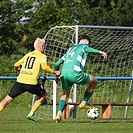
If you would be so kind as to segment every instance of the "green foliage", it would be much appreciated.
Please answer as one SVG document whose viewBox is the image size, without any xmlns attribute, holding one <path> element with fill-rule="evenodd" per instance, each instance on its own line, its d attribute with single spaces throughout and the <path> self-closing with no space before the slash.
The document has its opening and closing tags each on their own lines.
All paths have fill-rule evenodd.
<svg viewBox="0 0 133 133">
<path fill-rule="evenodd" d="M 128 0 L 120 1 L 112 0 L 108 1 L 104 0 L 96 1 L 98 0 L 89 0 L 91 1 L 84 0 L 84 2 L 81 2 L 78 10 L 78 14 L 76 19 L 78 20 L 80 24 L 89 25 L 98 25 L 121 26 L 132 26 L 133 20 L 132 22 L 133 16 L 131 15 L 132 11 L 131 6 L 133 6 L 133 2 L 132 0 Z M 79 12 L 80 10 L 80 14 Z M 126 18 L 128 19 L 125 19 Z"/>
<path fill-rule="evenodd" d="M 17 59 L 20 58 L 19 55 L 10 55 L 12 56 L 2 55 L 4 56 L 0 56 L 0 63 L 1 61 L 0 66 L 0 76 L 14 76 L 18 74 L 19 73 L 15 71 L 13 65 L 15 63 L 16 59 L 17 57 Z M 10 89 L 15 81 L 4 81 L 0 80 L 0 101 L 7 95 Z"/>
<path fill-rule="evenodd" d="M 9 55 L 12 53 L 18 53 L 18 47 L 24 47 L 28 50 L 30 49 L 31 51 L 31 46 L 33 43 L 36 37 L 44 37 L 44 36 L 49 29 L 55 26 L 68 25 L 102 25 L 125 26 L 132 26 L 133 24 L 133 16 L 132 14 L 133 10 L 132 5 L 133 7 L 133 1 L 131 0 L 118 1 L 116 0 L 88 0 L 75 0 L 73 1 L 69 0 L 65 1 L 59 0 L 40 0 L 42 1 L 36 0 L 17 0 L 13 1 L 2 0 L 0 3 L 0 55 L 5 54 Z"/>
<path fill-rule="evenodd" d="M 32 3 L 31 1 L 29 2 L 21 0 L 11 1 L 2 0 L 0 3 L 0 14 L 1 12 L 0 19 L 0 30 L 0 54 L 5 54 L 9 55 L 16 52 L 16 47 L 22 40 L 25 33 L 25 32 L 21 23 L 21 19 L 25 16 L 26 18 L 26 12 L 24 11 L 31 9 L 32 7 Z M 29 10 L 28 13 L 30 12 Z"/>
</svg>

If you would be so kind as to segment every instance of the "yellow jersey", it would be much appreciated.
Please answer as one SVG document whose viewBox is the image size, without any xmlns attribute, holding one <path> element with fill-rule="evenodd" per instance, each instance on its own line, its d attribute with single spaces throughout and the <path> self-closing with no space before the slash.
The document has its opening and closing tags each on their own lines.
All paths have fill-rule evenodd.
<svg viewBox="0 0 133 133">
<path fill-rule="evenodd" d="M 40 67 L 41 68 L 46 71 L 50 73 L 54 73 L 54 70 L 52 69 L 48 66 L 46 61 L 47 59 L 46 55 L 42 53 L 38 50 L 34 50 L 34 51 L 28 53 L 22 58 L 17 62 L 14 64 L 14 68 L 16 69 L 21 66 L 21 69 L 19 74 L 17 78 L 17 82 L 21 83 L 34 85 L 37 84 L 38 80 L 38 76 L 40 71 Z"/>
</svg>

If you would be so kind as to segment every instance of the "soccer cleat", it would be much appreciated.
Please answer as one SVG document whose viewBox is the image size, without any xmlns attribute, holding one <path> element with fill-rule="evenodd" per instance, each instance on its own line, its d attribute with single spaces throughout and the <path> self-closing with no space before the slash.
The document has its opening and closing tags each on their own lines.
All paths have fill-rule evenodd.
<svg viewBox="0 0 133 133">
<path fill-rule="evenodd" d="M 92 105 L 87 103 L 83 106 L 82 104 L 79 104 L 79 108 L 82 109 L 91 109 L 92 107 Z"/>
<path fill-rule="evenodd" d="M 58 113 L 56 117 L 56 123 L 62 122 L 61 121 L 61 115 Z"/>
<path fill-rule="evenodd" d="M 28 114 L 26 118 L 29 120 L 31 120 L 37 122 L 38 121 L 36 117 L 34 115 L 30 116 Z"/>
</svg>

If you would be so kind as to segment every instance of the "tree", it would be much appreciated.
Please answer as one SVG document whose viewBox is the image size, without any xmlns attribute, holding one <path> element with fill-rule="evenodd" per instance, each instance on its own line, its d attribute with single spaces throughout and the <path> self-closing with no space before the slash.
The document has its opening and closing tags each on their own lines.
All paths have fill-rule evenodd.
<svg viewBox="0 0 133 133">
<path fill-rule="evenodd" d="M 36 37 L 44 37 L 44 36 L 49 29 L 55 26 L 70 25 L 102 25 L 107 26 L 105 25 L 112 26 L 133 26 L 133 14 L 132 16 L 133 8 L 133 1 L 131 0 L 68 0 L 64 1 L 60 0 L 12 0 L 8 1 L 6 0 L 2 0 L 0 3 L 0 39 L 0 54 L 9 54 L 13 53 L 18 52 L 17 48 L 22 49 L 22 46 L 27 49 L 21 50 L 22 52 L 26 50 L 31 50 L 31 45 L 34 41 Z M 33 49 L 33 44 L 32 47 Z"/>
<path fill-rule="evenodd" d="M 132 5 L 133 7 L 133 1 L 131 0 L 78 0 L 78 1 L 80 5 L 78 6 L 76 19 L 79 23 L 77 24 L 93 25 L 118 26 L 133 26 L 133 16 L 132 14 L 133 10 Z"/>
<path fill-rule="evenodd" d="M 26 12 L 26 10 L 28 10 L 32 8 L 33 7 L 32 4 L 31 0 L 29 1 L 31 2 L 26 2 L 22 0 L 13 0 L 9 1 L 3 0 L 0 3 L 0 30 L 0 54 L 10 54 L 16 51 L 16 47 L 18 44 L 18 43 L 22 41 L 24 34 L 23 26 L 22 25 L 21 20 L 24 16 L 28 16 L 28 15 L 31 11 Z"/>
</svg>

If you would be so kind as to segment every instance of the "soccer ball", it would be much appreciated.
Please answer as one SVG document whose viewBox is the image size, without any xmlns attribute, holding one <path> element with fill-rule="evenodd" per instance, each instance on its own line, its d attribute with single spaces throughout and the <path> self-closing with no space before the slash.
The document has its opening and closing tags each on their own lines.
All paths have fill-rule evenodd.
<svg viewBox="0 0 133 133">
<path fill-rule="evenodd" d="M 98 118 L 100 113 L 99 114 L 99 110 L 95 107 L 92 108 L 87 111 L 87 115 L 90 119 L 94 120 Z"/>
</svg>

